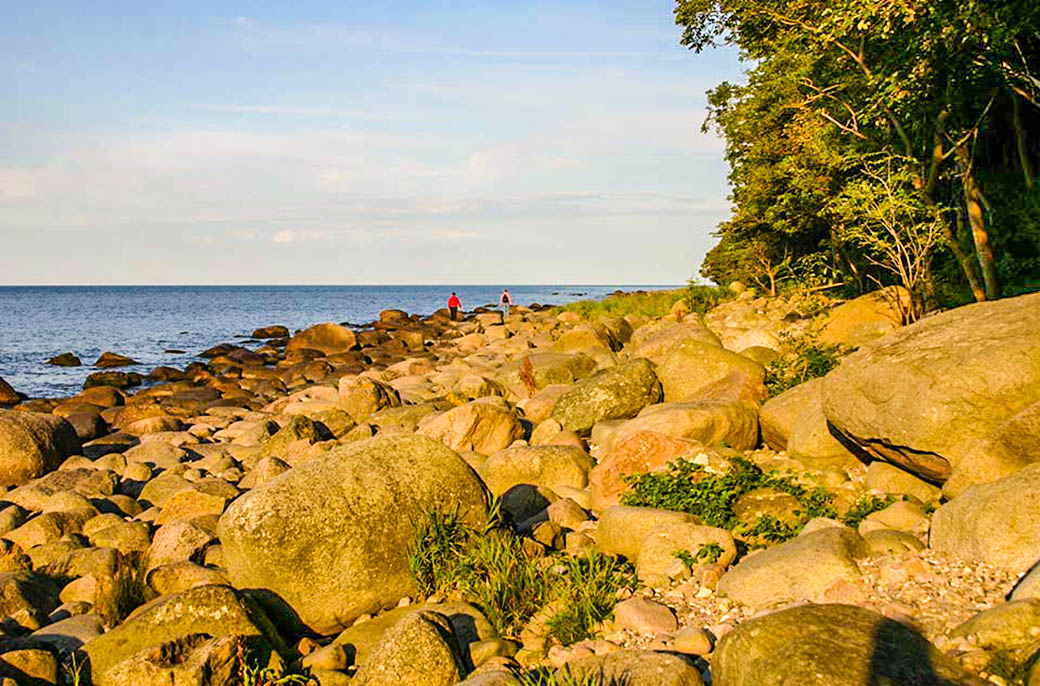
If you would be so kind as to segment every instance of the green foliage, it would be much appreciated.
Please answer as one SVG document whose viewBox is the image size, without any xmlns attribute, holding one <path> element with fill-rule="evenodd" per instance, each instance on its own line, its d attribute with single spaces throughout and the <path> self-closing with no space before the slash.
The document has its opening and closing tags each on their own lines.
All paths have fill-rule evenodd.
<svg viewBox="0 0 1040 686">
<path fill-rule="evenodd" d="M 81 658 L 77 652 L 72 652 L 65 661 L 62 662 L 62 670 L 64 674 L 64 679 L 63 683 L 67 686 L 87 686 L 87 681 L 83 671 L 87 664 L 87 660 Z"/>
<path fill-rule="evenodd" d="M 771 395 L 775 396 L 808 380 L 824 376 L 836 367 L 844 356 L 850 354 L 854 350 L 839 344 L 833 345 L 821 343 L 814 334 L 806 333 L 796 336 L 781 333 L 781 356 L 769 363 L 766 369 L 765 384 Z"/>
<path fill-rule="evenodd" d="M 883 498 L 867 494 L 860 497 L 855 502 L 844 517 L 843 522 L 850 527 L 855 528 L 872 513 L 883 510 L 895 502 L 895 498 L 890 495 Z"/>
<path fill-rule="evenodd" d="M 256 658 L 246 646 L 244 641 L 240 638 L 237 642 L 236 658 L 241 686 L 307 686 L 310 682 L 309 678 L 300 674 L 291 673 L 286 674 L 283 669 L 271 666 L 261 667 Z"/>
<path fill-rule="evenodd" d="M 695 555 L 687 550 L 677 550 L 672 554 L 681 561 L 688 567 L 693 568 L 702 562 L 709 564 L 715 563 L 720 558 L 724 551 L 722 547 L 717 543 L 708 543 L 700 546 Z"/>
<path fill-rule="evenodd" d="M 909 276 L 922 287 L 911 292 L 929 306 L 935 296 L 953 299 L 980 294 L 979 266 L 991 291 L 994 258 L 1006 293 L 1040 288 L 1040 218 L 1022 198 L 1037 192 L 1037 142 L 1040 136 L 1040 6 L 1033 0 L 986 2 L 979 0 L 845 0 L 823 6 L 812 0 L 677 0 L 675 13 L 684 45 L 698 51 L 723 43 L 737 46 L 748 65 L 745 84 L 722 83 L 709 93 L 707 126 L 715 127 L 726 137 L 734 213 L 718 230 L 719 244 L 707 255 L 701 273 L 717 283 L 830 278 L 835 274 L 859 292 Z M 886 185 L 870 178 L 872 159 L 901 160 L 901 177 Z M 798 269 L 806 259 L 817 265 L 824 260 L 831 274 Z M 973 227 L 966 222 L 969 197 L 974 197 Z M 996 257 L 971 239 L 981 233 Z M 774 270 L 786 261 L 791 266 L 785 275 Z"/>
<path fill-rule="evenodd" d="M 418 590 L 423 595 L 431 595 L 443 589 L 444 585 L 450 582 L 451 573 L 456 569 L 458 558 L 465 549 L 469 534 L 469 530 L 457 511 L 448 513 L 437 510 L 429 510 L 417 525 L 415 538 L 407 553 L 409 568 Z"/>
<path fill-rule="evenodd" d="M 576 557 L 564 556 L 556 568 L 549 570 L 553 577 L 551 597 L 562 607 L 548 622 L 549 636 L 555 639 L 562 645 L 568 645 L 591 637 L 591 631 L 596 625 L 610 614 L 617 600 L 617 591 L 621 588 L 635 588 L 635 577 L 631 565 L 594 551 L 584 556 Z"/>
<path fill-rule="evenodd" d="M 748 540 L 757 541 L 765 541 L 771 544 L 781 543 L 795 537 L 804 525 L 804 521 L 797 525 L 782 521 L 771 515 L 763 515 L 752 524 L 739 527 L 740 534 Z"/>
<path fill-rule="evenodd" d="M 1029 671 L 1030 659 L 1025 659 L 1011 651 L 1000 650 L 992 653 L 991 659 L 985 670 L 990 675 L 1000 677 L 1007 686 L 1025 686 Z"/>
<path fill-rule="evenodd" d="M 702 316 L 721 303 L 731 299 L 733 294 L 726 288 L 696 284 L 691 280 L 683 292 L 687 304 L 691 311 Z"/>
<path fill-rule="evenodd" d="M 408 554 L 410 571 L 421 592 L 452 591 L 480 607 L 496 632 L 502 636 L 516 635 L 528 621 L 550 603 L 561 609 L 547 620 L 551 636 L 567 644 L 587 638 L 594 627 L 607 616 L 613 607 L 617 590 L 634 585 L 634 574 L 630 565 L 593 552 L 581 557 L 560 556 L 533 561 L 524 550 L 522 540 L 504 528 L 473 529 L 465 525 L 457 514 L 430 511 L 416 527 L 415 537 Z"/>
<path fill-rule="evenodd" d="M 615 679 L 604 681 L 600 675 L 590 674 L 579 677 L 568 671 L 557 671 L 550 668 L 542 668 L 531 672 L 522 673 L 517 676 L 520 686 L 626 686 Z"/>
<path fill-rule="evenodd" d="M 729 468 L 723 474 L 714 474 L 691 461 L 682 459 L 668 464 L 667 471 L 633 475 L 623 479 L 632 489 L 622 497 L 622 504 L 657 508 L 685 512 L 696 516 L 707 525 L 728 529 L 748 538 L 756 537 L 772 542 L 778 542 L 794 536 L 811 518 L 836 516 L 830 496 L 822 487 L 808 488 L 791 477 L 764 473 L 762 469 L 748 460 L 737 458 L 730 461 Z M 733 508 L 742 495 L 761 488 L 772 488 L 789 494 L 796 498 L 803 507 L 795 523 L 785 524 L 766 516 L 753 523 L 741 523 Z M 702 547 L 694 561 L 705 551 Z"/>
<path fill-rule="evenodd" d="M 597 300 L 584 300 L 570 303 L 561 307 L 559 311 L 575 312 L 585 319 L 594 320 L 600 317 L 623 317 L 631 315 L 640 315 L 650 317 L 658 317 L 669 313 L 673 305 L 684 293 L 680 290 L 664 290 L 660 291 L 620 293 Z"/>
<path fill-rule="evenodd" d="M 600 317 L 623 317 L 632 315 L 651 317 L 659 317 L 669 313 L 676 302 L 684 297 L 691 311 L 702 315 L 720 303 L 731 298 L 732 294 L 726 289 L 713 286 L 695 284 L 691 281 L 685 288 L 677 290 L 666 290 L 645 292 L 641 291 L 611 295 L 598 300 L 582 300 L 562 306 L 559 311 L 577 312 L 583 319 L 594 320 Z"/>
</svg>

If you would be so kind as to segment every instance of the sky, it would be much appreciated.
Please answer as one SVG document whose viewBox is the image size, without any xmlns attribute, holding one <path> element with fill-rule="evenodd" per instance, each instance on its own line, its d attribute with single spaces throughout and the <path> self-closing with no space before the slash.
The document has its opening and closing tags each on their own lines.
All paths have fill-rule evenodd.
<svg viewBox="0 0 1040 686">
<path fill-rule="evenodd" d="M 698 55 L 680 47 L 669 0 L 444 1 L 233 2 L 106 0 L 91 2 L 5 2 L 0 30 L 0 284 L 354 284 L 539 283 L 670 284 L 695 276 L 716 225 L 730 213 L 722 139 L 702 132 L 706 89 L 742 77 L 736 53 L 725 49 Z"/>
</svg>

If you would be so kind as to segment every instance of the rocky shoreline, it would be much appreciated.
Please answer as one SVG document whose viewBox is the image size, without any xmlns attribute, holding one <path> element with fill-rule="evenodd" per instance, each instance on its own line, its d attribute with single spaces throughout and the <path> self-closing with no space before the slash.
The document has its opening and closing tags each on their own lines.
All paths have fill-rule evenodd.
<svg viewBox="0 0 1040 686">
<path fill-rule="evenodd" d="M 814 293 L 764 299 L 735 283 L 732 298 L 700 316 L 679 296 L 668 315 L 583 318 L 555 307 L 514 307 L 509 316 L 482 308 L 453 323 L 444 309 L 426 317 L 392 309 L 359 330 L 327 323 L 294 333 L 276 324 L 253 332 L 254 343 L 215 345 L 185 369 L 160 367 L 143 376 L 120 369 L 134 360 L 107 352 L 75 398 L 26 400 L 1 381 L 0 444 L 0 600 L 0 675 L 4 684 L 410 684 L 487 686 L 539 684 L 714 685 L 804 684 L 1040 684 L 1040 512 L 1040 293 L 973 305 L 900 327 L 897 289 L 839 303 Z M 824 375 L 810 371 L 822 350 L 841 350 L 842 364 Z M 787 391 L 772 383 L 781 370 L 788 374 Z"/>
</svg>

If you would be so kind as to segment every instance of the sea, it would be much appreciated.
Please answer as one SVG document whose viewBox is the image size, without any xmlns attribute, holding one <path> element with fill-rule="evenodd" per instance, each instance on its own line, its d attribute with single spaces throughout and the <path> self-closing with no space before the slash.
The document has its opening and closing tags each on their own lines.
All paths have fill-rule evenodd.
<svg viewBox="0 0 1040 686">
<path fill-rule="evenodd" d="M 78 393 L 87 375 L 97 370 L 91 365 L 104 350 L 132 357 L 141 365 L 122 369 L 144 373 L 159 365 L 183 368 L 204 350 L 222 342 L 243 343 L 257 327 L 278 324 L 294 330 L 329 321 L 356 327 L 375 320 L 382 309 L 395 308 L 426 315 L 444 306 L 452 290 L 458 294 L 465 310 L 497 304 L 502 287 L 508 287 L 516 304 L 564 304 L 578 300 L 601 298 L 617 290 L 649 290 L 679 287 L 671 285 L 495 285 L 478 286 L 85 286 L 0 286 L 0 376 L 18 391 L 32 398 L 65 397 Z M 46 364 L 47 359 L 67 351 L 75 354 L 84 362 L 82 367 L 58 367 Z"/>
</svg>

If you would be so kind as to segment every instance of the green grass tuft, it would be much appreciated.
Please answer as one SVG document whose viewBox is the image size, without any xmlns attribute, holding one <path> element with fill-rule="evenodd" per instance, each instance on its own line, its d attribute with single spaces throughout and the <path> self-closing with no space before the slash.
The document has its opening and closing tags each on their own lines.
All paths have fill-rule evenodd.
<svg viewBox="0 0 1040 686">
<path fill-rule="evenodd" d="M 560 641 L 572 642 L 588 637 L 596 624 L 606 618 L 613 607 L 618 589 L 634 585 L 634 575 L 630 565 L 596 553 L 578 557 L 560 555 L 533 561 L 523 548 L 522 539 L 503 527 L 478 530 L 467 527 L 457 515 L 431 511 L 417 524 L 414 542 L 408 552 L 409 568 L 420 592 L 451 591 L 480 607 L 497 634 L 503 636 L 516 636 L 526 623 L 550 603 L 563 608 L 548 620 L 550 635 Z"/>
</svg>

